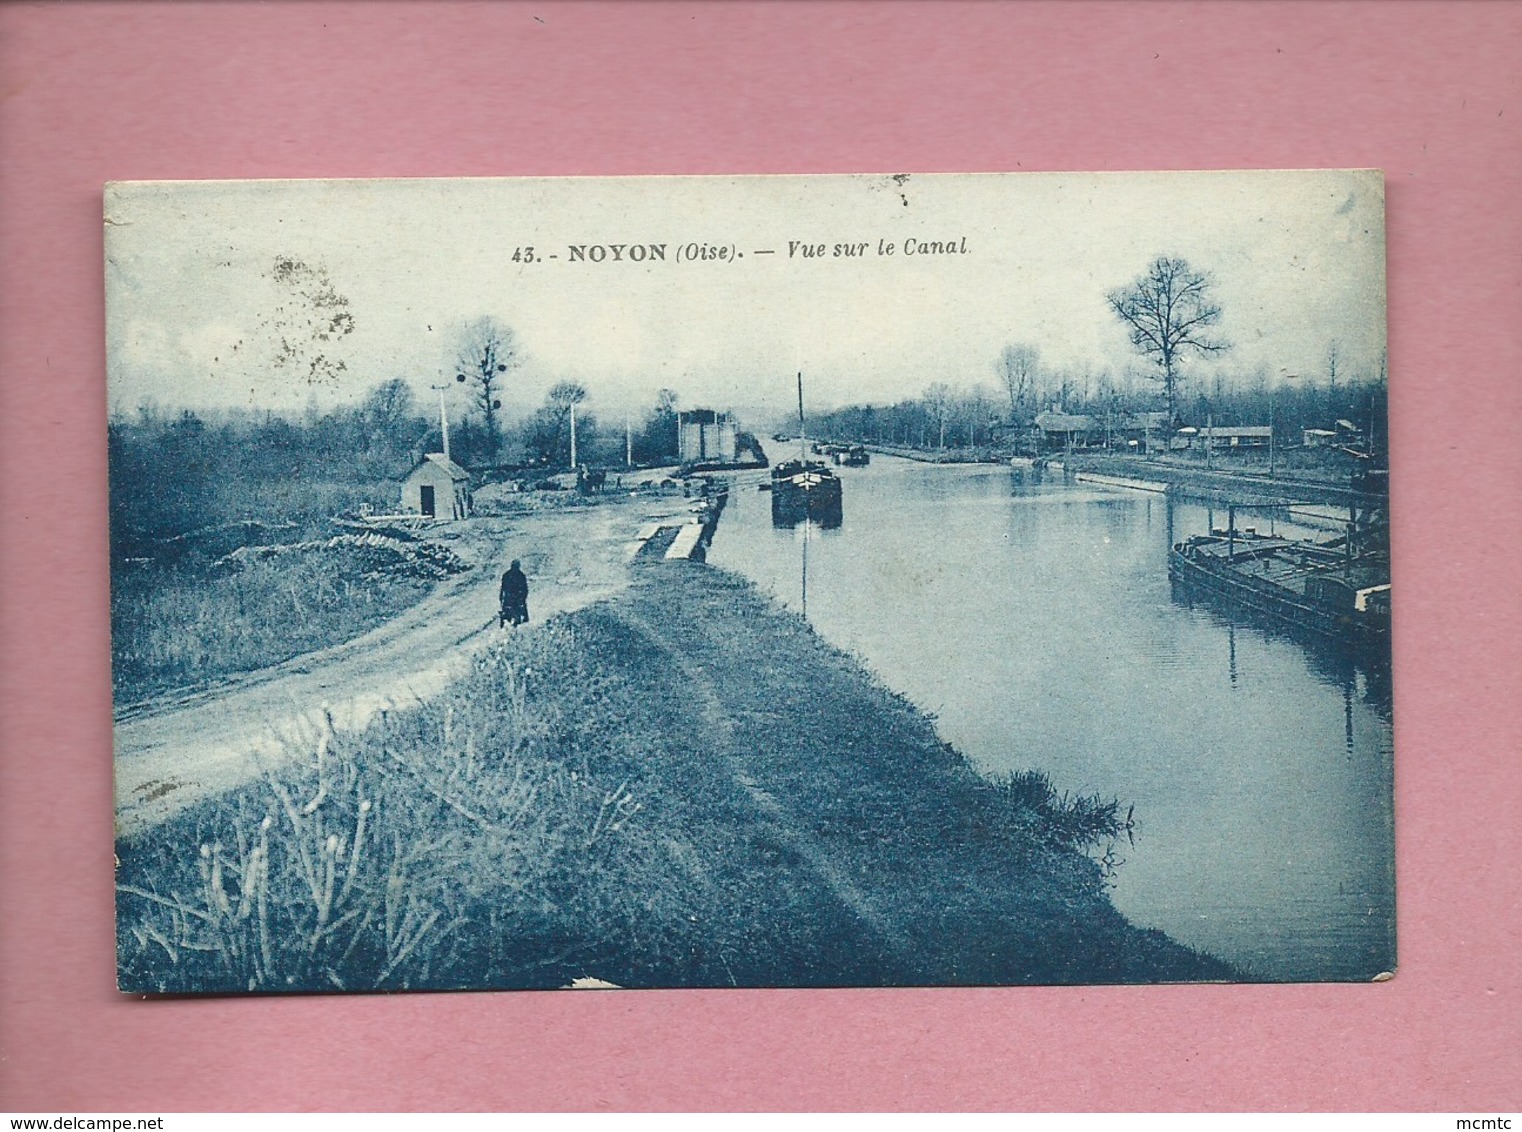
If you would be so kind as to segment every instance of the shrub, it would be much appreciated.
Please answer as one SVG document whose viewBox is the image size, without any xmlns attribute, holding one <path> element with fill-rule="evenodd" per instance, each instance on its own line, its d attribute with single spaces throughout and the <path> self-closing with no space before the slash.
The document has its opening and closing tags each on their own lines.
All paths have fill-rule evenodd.
<svg viewBox="0 0 1522 1132">
<path fill-rule="evenodd" d="M 1134 834 L 1134 807 L 1130 807 L 1122 818 L 1117 799 L 1106 800 L 1097 795 L 1071 795 L 1066 792 L 1059 794 L 1046 773 L 1037 769 L 1014 773 L 994 783 L 1009 809 L 1014 820 L 1028 826 L 1051 846 L 1085 851 L 1114 842 L 1122 833 L 1130 837 Z"/>
</svg>

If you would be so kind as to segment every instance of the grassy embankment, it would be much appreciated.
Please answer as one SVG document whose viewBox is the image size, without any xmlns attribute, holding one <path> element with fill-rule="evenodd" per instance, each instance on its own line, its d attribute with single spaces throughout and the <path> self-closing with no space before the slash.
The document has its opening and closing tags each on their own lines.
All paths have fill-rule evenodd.
<svg viewBox="0 0 1522 1132">
<path fill-rule="evenodd" d="M 361 504 L 379 502 L 376 491 L 346 485 L 310 484 L 265 497 L 262 507 L 242 518 L 167 537 L 132 539 L 128 546 L 113 548 L 111 606 L 113 682 L 117 706 L 134 703 L 161 691 L 200 685 L 232 674 L 258 669 L 357 636 L 420 600 L 437 578 L 457 567 L 445 557 L 434 555 L 418 561 L 401 546 L 364 546 L 351 537 L 341 539 L 329 516 L 357 512 Z"/>
<path fill-rule="evenodd" d="M 381 719 L 360 736 L 329 736 L 300 764 L 120 847 L 119 973 L 123 989 L 185 991 L 484 986 L 550 987 L 587 975 L 627 986 L 949 984 L 1173 980 L 1230 977 L 1226 966 L 1130 925 L 1112 908 L 1098 852 L 1125 827 L 1113 803 L 1058 795 L 1040 774 L 992 785 L 978 778 L 917 710 L 739 579 L 697 564 L 652 563 L 621 597 L 510 637 L 478 660 L 471 675 L 431 704 Z"/>
</svg>

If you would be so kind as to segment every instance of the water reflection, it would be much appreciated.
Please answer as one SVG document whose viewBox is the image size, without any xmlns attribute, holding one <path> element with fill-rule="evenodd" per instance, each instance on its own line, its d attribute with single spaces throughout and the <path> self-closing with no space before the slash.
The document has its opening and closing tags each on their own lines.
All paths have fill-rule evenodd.
<svg viewBox="0 0 1522 1132">
<path fill-rule="evenodd" d="M 1235 639 L 1238 626 L 1269 637 L 1291 642 L 1305 650 L 1307 665 L 1323 683 L 1343 689 L 1345 696 L 1357 695 L 1389 721 L 1393 711 L 1390 656 L 1352 645 L 1340 645 L 1318 634 L 1300 630 L 1243 607 L 1194 593 L 1188 586 L 1171 585 L 1171 599 L 1187 609 L 1202 611 L 1227 629 L 1230 656 L 1228 664 L 1232 685 L 1236 682 Z M 1329 533 L 1345 531 L 1345 520 L 1326 509 L 1236 507 L 1234 511 L 1239 528 L 1248 530 L 1267 522 L 1280 538 L 1324 540 Z M 1191 503 L 1166 496 L 1169 546 L 1194 534 L 1220 529 L 1215 524 L 1220 512 L 1208 503 Z M 1201 510 L 1205 514 L 1203 527 L 1198 523 Z"/>
<path fill-rule="evenodd" d="M 836 530 L 843 524 L 843 506 L 839 496 L 833 499 L 817 501 L 773 489 L 771 493 L 771 520 L 773 527 L 781 529 L 791 529 L 803 524 L 810 524 L 824 530 Z"/>
<path fill-rule="evenodd" d="M 825 532 L 812 525 L 775 529 L 758 492 L 737 494 L 714 540 L 709 561 L 746 574 L 795 609 L 803 602 L 802 555 L 807 552 L 807 615 L 827 638 L 862 657 L 886 683 L 937 716 L 940 732 L 989 774 L 1040 766 L 1065 789 L 1113 795 L 1136 805 L 1139 837 L 1117 879 L 1114 899 L 1130 919 L 1218 953 L 1261 979 L 1366 978 L 1392 963 L 1389 671 L 1314 649 L 1267 627 L 1173 598 L 1167 574 L 1168 546 L 1206 528 L 1208 509 L 1155 494 L 1069 483 L 1052 470 L 929 466 L 883 458 L 841 474 L 853 521 Z M 1280 534 L 1315 517 L 1275 514 Z"/>
</svg>

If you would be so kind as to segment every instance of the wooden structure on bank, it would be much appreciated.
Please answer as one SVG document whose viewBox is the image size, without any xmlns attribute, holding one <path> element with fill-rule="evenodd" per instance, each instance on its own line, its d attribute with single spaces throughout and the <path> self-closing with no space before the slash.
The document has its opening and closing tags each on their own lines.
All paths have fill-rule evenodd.
<svg viewBox="0 0 1522 1132">
<path fill-rule="evenodd" d="M 401 506 L 404 511 L 432 518 L 455 520 L 468 517 L 472 509 L 470 474 L 442 453 L 431 453 L 422 457 L 403 480 Z"/>
<path fill-rule="evenodd" d="M 737 459 L 737 433 L 735 421 L 729 414 L 705 409 L 694 409 L 679 414 L 679 461 L 685 465 L 710 464 L 734 464 Z"/>
</svg>

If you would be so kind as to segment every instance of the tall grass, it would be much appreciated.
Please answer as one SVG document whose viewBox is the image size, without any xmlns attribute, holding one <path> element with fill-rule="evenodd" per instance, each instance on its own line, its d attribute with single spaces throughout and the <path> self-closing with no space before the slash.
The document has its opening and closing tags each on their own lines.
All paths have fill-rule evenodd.
<svg viewBox="0 0 1522 1132">
<path fill-rule="evenodd" d="M 111 607 L 114 692 L 118 705 L 132 703 L 161 690 L 196 685 L 222 676 L 264 667 L 357 636 L 414 604 L 432 588 L 429 580 L 405 574 L 365 573 L 355 567 L 355 554 L 345 547 L 332 552 L 291 555 L 265 561 L 252 558 L 238 571 L 213 573 L 201 558 L 170 564 L 147 563 L 120 565 L 113 578 Z"/>
<path fill-rule="evenodd" d="M 343 737 L 324 727 L 304 756 L 267 770 L 259 784 L 119 848 L 119 965 L 123 988 L 172 991 L 396 988 L 462 985 L 559 985 L 593 968 L 607 941 L 635 938 L 647 962 L 683 950 L 665 938 L 694 924 L 679 866 L 643 818 L 645 787 L 628 752 L 605 742 L 611 723 L 602 704 L 628 704 L 585 668 L 574 630 L 559 624 L 512 640 L 478 660 L 471 675 L 429 706 L 384 714 L 361 735 Z M 556 694 L 535 697 L 529 689 L 548 678 Z"/>
<path fill-rule="evenodd" d="M 1045 771 L 1029 770 L 1014 773 L 995 781 L 994 785 L 1016 819 L 1025 822 L 1044 840 L 1055 847 L 1087 851 L 1096 849 L 1125 835 L 1129 838 L 1134 834 L 1134 806 L 1121 815 L 1118 799 L 1105 799 L 1098 794 L 1078 795 L 1058 791 Z"/>
<path fill-rule="evenodd" d="M 396 510 L 400 502 L 398 486 L 383 481 L 359 483 L 297 477 L 260 479 L 230 478 L 204 483 L 191 499 L 164 500 L 153 484 L 136 484 L 132 493 L 122 487 L 112 496 L 112 550 L 114 559 L 139 558 L 172 561 L 196 552 L 214 558 L 250 541 L 249 524 L 267 529 L 268 535 L 252 535 L 253 542 L 262 542 L 277 534 L 280 542 L 315 538 L 327 531 L 333 516 L 358 514 L 365 510 L 383 513 Z"/>
<path fill-rule="evenodd" d="M 420 601 L 439 571 L 376 568 L 374 553 L 358 546 L 317 546 L 334 533 L 333 516 L 396 507 L 396 486 L 384 482 L 356 483 L 304 477 L 254 479 L 235 476 L 209 479 L 183 500 L 178 479 L 139 472 L 145 478 L 126 487 L 113 481 L 111 622 L 114 689 L 118 705 L 132 703 L 164 690 L 194 686 L 232 674 L 260 668 L 355 637 Z M 303 553 L 265 555 L 262 550 L 294 546 Z"/>
<path fill-rule="evenodd" d="M 1135 825 L 1133 805 L 1122 814 L 1119 799 L 1106 799 L 1097 794 L 1084 795 L 1058 791 L 1045 771 L 1028 770 L 1016 772 L 994 782 L 993 787 L 1007 808 L 1008 819 L 1022 831 L 1052 848 L 1084 853 L 1094 860 L 1106 882 L 1112 882 L 1124 860 L 1117 853 L 1121 836 L 1134 845 Z"/>
</svg>

